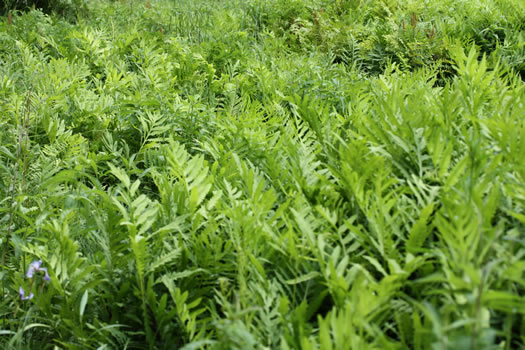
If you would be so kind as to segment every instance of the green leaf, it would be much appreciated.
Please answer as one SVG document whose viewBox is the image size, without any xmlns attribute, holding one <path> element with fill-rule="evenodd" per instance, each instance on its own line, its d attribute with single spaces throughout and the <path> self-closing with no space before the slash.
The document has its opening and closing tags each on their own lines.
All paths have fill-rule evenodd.
<svg viewBox="0 0 525 350">
<path fill-rule="evenodd" d="M 407 251 L 413 253 L 417 253 L 423 245 L 425 241 L 432 232 L 432 228 L 429 224 L 430 218 L 434 210 L 434 203 L 431 203 L 421 210 L 420 217 L 412 227 L 410 231 L 406 245 Z"/>
<path fill-rule="evenodd" d="M 317 271 L 312 271 L 308 273 L 299 277 L 292 279 L 286 281 L 287 284 L 293 285 L 305 282 L 313 279 L 322 275 Z"/>
<path fill-rule="evenodd" d="M 80 317 L 83 317 L 84 313 L 88 300 L 88 291 L 87 288 L 83 295 L 80 303 L 80 307 L 79 311 Z"/>
</svg>

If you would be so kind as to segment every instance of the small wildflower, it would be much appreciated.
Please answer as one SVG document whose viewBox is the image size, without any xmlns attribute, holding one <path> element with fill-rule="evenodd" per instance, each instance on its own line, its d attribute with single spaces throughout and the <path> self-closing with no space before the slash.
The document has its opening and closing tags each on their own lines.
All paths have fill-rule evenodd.
<svg viewBox="0 0 525 350">
<path fill-rule="evenodd" d="M 50 276 L 49 276 L 47 268 L 42 267 L 42 260 L 37 260 L 39 261 L 34 261 L 30 264 L 28 269 L 26 273 L 26 277 L 31 280 L 30 288 L 31 290 L 34 282 L 33 278 L 35 274 L 39 272 L 43 272 L 44 274 L 43 280 L 44 282 L 43 283 L 50 280 Z M 19 292 L 20 300 L 28 300 L 33 298 L 35 294 L 31 293 L 26 296 L 25 291 L 21 285 L 19 288 Z M 43 285 L 42 283 L 42 287 L 43 289 Z"/>
<path fill-rule="evenodd" d="M 31 263 L 27 272 L 26 275 L 27 278 L 32 278 L 35 272 L 38 272 L 42 263 L 42 260 L 38 260 Z"/>
<path fill-rule="evenodd" d="M 45 280 L 43 281 L 49 281 L 50 279 L 50 277 L 48 273 L 47 268 L 40 268 L 40 271 L 43 271 L 45 274 L 43 279 Z"/>
<path fill-rule="evenodd" d="M 42 263 L 42 260 L 38 260 L 31 263 L 27 272 L 26 275 L 27 278 L 32 278 L 36 272 L 44 271 L 44 277 L 43 279 L 48 282 L 50 279 L 48 272 L 46 268 L 41 267 Z"/>
<path fill-rule="evenodd" d="M 21 300 L 28 300 L 33 298 L 35 294 L 31 293 L 27 296 L 25 296 L 25 292 L 22 286 L 20 286 L 19 289 L 19 295 Z"/>
</svg>

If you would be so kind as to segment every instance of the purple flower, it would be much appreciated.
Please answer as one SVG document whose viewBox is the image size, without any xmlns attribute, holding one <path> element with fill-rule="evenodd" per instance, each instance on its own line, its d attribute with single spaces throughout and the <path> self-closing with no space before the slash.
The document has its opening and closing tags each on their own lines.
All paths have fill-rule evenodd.
<svg viewBox="0 0 525 350">
<path fill-rule="evenodd" d="M 27 278 L 32 278 L 36 272 L 44 271 L 44 277 L 43 279 L 48 282 L 50 279 L 47 268 L 45 268 L 41 267 L 42 263 L 42 260 L 38 260 L 31 263 L 27 272 L 26 275 Z"/>
<path fill-rule="evenodd" d="M 25 292 L 22 286 L 20 286 L 19 289 L 19 295 L 21 300 L 28 300 L 33 298 L 35 294 L 31 293 L 27 296 L 25 296 Z"/>
<path fill-rule="evenodd" d="M 43 271 L 44 271 L 45 274 L 43 279 L 46 281 L 49 281 L 50 279 L 50 277 L 48 273 L 47 268 L 41 268 L 38 270 Z"/>
<path fill-rule="evenodd" d="M 38 272 L 42 263 L 42 260 L 38 260 L 31 263 L 27 272 L 26 275 L 27 278 L 32 278 L 35 272 Z"/>
</svg>

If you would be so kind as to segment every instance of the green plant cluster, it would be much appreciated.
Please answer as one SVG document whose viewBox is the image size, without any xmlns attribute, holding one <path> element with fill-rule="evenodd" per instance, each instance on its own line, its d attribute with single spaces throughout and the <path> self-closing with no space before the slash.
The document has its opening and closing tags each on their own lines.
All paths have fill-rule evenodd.
<svg viewBox="0 0 525 350">
<path fill-rule="evenodd" d="M 305 50 L 320 49 L 332 53 L 334 61 L 357 66 L 366 72 L 379 74 L 391 63 L 396 63 L 405 69 L 411 69 L 432 66 L 439 71 L 439 83 L 454 73 L 452 58 L 450 54 L 451 45 L 460 40 L 466 47 L 473 43 L 494 62 L 503 60 L 525 77 L 525 51 L 523 47 L 525 28 L 525 15 L 523 5 L 514 0 L 490 1 L 462 1 L 450 0 L 428 1 L 357 0 L 311 1 L 254 0 L 249 8 L 251 16 L 247 19 L 253 31 L 260 31 L 260 23 L 281 35 L 286 35 L 288 45 L 295 50 Z"/>
<path fill-rule="evenodd" d="M 518 1 L 249 0 L 116 1 L 93 0 L 75 23 L 31 9 L 0 21 L 0 348 L 11 349 L 441 349 L 517 349 L 525 347 L 525 90 L 523 75 L 525 52 L 525 7 Z"/>
<path fill-rule="evenodd" d="M 12 15 L 8 13 L 18 10 L 22 10 L 37 9 L 45 12 L 46 13 L 56 13 L 63 17 L 73 21 L 77 15 L 86 11 L 87 9 L 87 0 L 3 0 L 0 4 L 0 15 Z"/>
</svg>

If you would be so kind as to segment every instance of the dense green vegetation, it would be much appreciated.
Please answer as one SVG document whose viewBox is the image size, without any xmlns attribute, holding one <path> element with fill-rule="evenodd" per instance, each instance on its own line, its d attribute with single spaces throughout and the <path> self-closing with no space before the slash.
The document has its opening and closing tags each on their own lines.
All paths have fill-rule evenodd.
<svg viewBox="0 0 525 350">
<path fill-rule="evenodd" d="M 515 349 L 525 348 L 525 7 L 520 0 L 360 0 L 235 0 L 63 1 L 41 10 L 12 11 L 0 20 L 0 348 L 5 349 Z"/>
<path fill-rule="evenodd" d="M 87 10 L 87 0 L 3 0 L 0 3 L 0 15 L 6 15 L 15 10 L 19 10 L 38 9 L 46 13 L 57 13 L 63 16 L 72 16 L 77 15 Z"/>
</svg>

